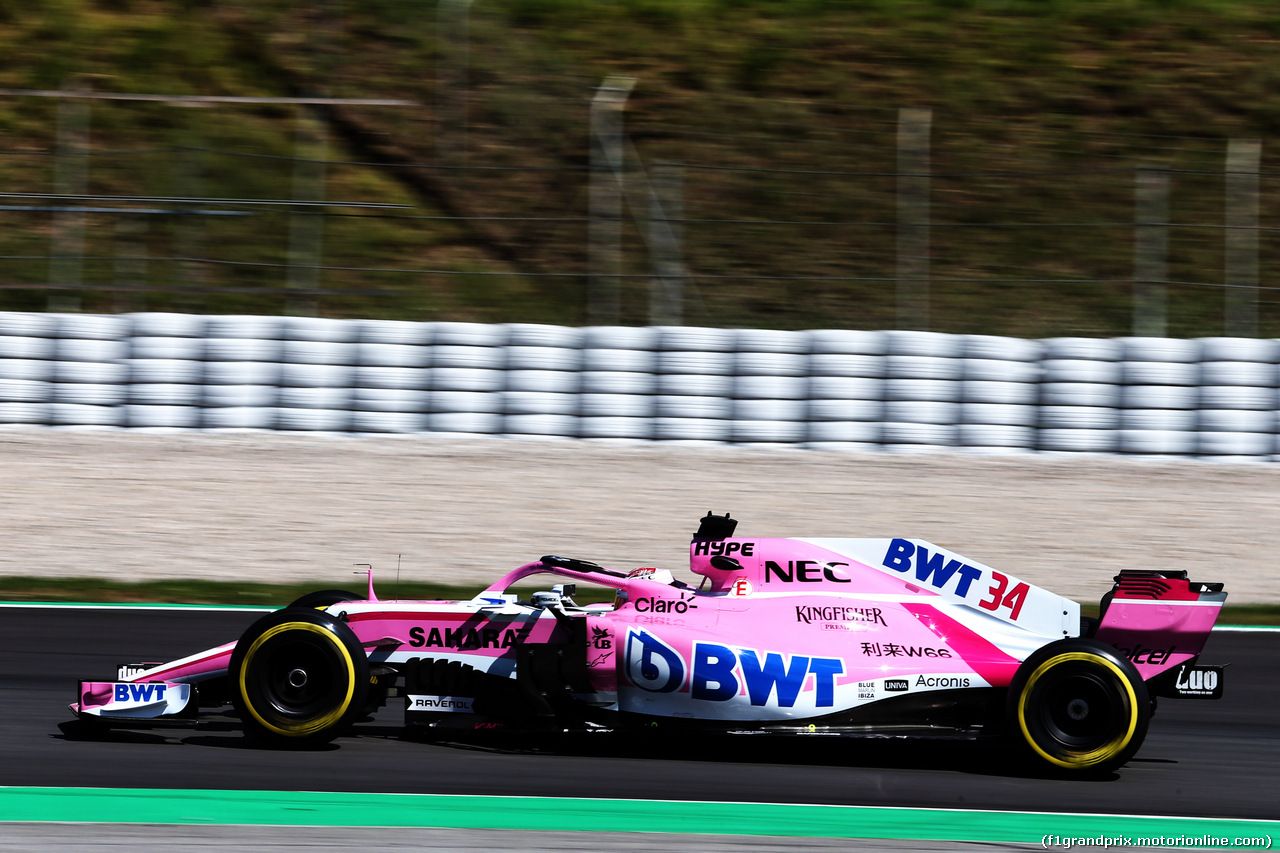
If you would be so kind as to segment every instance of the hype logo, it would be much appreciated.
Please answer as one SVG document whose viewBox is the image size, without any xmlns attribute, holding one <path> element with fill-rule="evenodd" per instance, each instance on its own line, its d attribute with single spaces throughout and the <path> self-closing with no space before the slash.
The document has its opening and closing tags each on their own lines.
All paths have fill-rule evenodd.
<svg viewBox="0 0 1280 853">
<path fill-rule="evenodd" d="M 685 680 L 685 666 L 678 653 L 644 630 L 632 630 L 628 632 L 626 647 L 626 675 L 635 686 L 647 691 L 657 693 L 668 693 L 678 690 Z"/>
</svg>

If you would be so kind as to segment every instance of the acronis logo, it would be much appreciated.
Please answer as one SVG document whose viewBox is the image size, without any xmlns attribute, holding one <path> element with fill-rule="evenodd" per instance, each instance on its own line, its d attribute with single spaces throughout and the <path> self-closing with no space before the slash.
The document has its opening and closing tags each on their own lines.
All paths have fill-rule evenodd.
<svg viewBox="0 0 1280 853">
<path fill-rule="evenodd" d="M 657 693 L 670 693 L 679 689 L 685 679 L 685 665 L 678 653 L 648 632 L 641 630 L 632 630 L 627 635 L 625 664 L 627 676 L 633 685 L 647 691 Z"/>
</svg>

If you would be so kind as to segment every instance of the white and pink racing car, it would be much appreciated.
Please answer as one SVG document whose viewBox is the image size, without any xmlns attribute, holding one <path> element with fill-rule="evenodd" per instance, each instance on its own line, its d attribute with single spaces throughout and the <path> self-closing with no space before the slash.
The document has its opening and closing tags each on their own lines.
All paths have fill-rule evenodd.
<svg viewBox="0 0 1280 853">
<path fill-rule="evenodd" d="M 1081 618 L 1079 604 L 922 540 L 735 537 L 736 520 L 707 513 L 690 545 L 690 569 L 704 579 L 696 588 L 655 567 L 618 572 L 587 561 L 549 556 L 514 570 L 469 601 L 383 601 L 339 591 L 316 592 L 256 621 L 237 641 L 167 663 L 121 666 L 114 681 L 81 681 L 73 712 L 96 723 L 126 726 L 195 718 L 201 710 L 231 703 L 249 734 L 267 742 L 313 744 L 330 741 L 393 696 L 404 703 L 406 725 L 441 730 L 478 727 L 541 731 L 659 728 L 741 733 L 1007 738 L 1052 767 L 1072 773 L 1103 773 L 1123 765 L 1141 746 L 1157 696 L 1221 697 L 1224 668 L 1198 664 L 1198 657 L 1226 596 L 1221 584 L 1192 582 L 1178 570 L 1123 570 L 1102 600 L 1099 620 Z M 561 581 L 523 602 L 507 588 L 539 573 Z M 572 600 L 578 583 L 614 589 L 613 603 L 578 606 Z"/>
</svg>

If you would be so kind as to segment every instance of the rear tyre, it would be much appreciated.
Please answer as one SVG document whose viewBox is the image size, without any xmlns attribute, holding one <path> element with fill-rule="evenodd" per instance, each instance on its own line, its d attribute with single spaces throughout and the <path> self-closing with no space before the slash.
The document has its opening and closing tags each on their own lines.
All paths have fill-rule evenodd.
<svg viewBox="0 0 1280 853">
<path fill-rule="evenodd" d="M 1013 735 L 1036 758 L 1061 772 L 1076 775 L 1106 774 L 1123 765 L 1135 754 L 1146 736 L 1151 709 L 1147 688 L 1133 665 L 1113 648 L 1096 640 L 1075 638 L 1053 642 L 1034 653 L 1019 668 L 1008 691 L 1008 715 Z"/>
<path fill-rule="evenodd" d="M 287 608 L 323 609 L 337 603 L 366 600 L 363 596 L 346 590 L 332 589 L 328 590 L 319 590 L 305 594 L 289 604 Z"/>
<path fill-rule="evenodd" d="M 248 734 L 276 745 L 313 746 L 326 743 L 343 733 L 365 709 L 370 685 L 369 660 L 355 635 L 346 624 L 316 609 L 288 609 L 269 614 L 250 627 L 237 643 L 229 665 L 233 702 Z"/>
</svg>

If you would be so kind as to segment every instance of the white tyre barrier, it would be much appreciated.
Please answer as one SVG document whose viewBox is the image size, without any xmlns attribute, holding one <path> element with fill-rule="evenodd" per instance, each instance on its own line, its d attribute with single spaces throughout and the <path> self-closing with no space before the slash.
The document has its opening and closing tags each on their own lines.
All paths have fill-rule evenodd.
<svg viewBox="0 0 1280 853">
<path fill-rule="evenodd" d="M 1119 450 L 1124 453 L 1162 455 L 1190 455 L 1196 451 L 1196 432 L 1173 430 L 1145 430 L 1123 429 L 1119 431 Z"/>
<path fill-rule="evenodd" d="M 733 396 L 745 399 L 785 400 L 802 400 L 808 397 L 808 381 L 805 377 L 782 376 L 738 376 L 733 381 Z"/>
<path fill-rule="evenodd" d="M 878 355 L 852 354 L 812 354 L 808 361 L 808 369 L 810 377 L 859 377 L 880 378 L 886 375 L 887 361 L 885 357 Z"/>
<path fill-rule="evenodd" d="M 281 407 L 276 409 L 276 419 L 277 429 L 292 431 L 300 431 L 330 433 L 347 432 L 351 421 L 351 413 L 344 409 L 294 408 Z"/>
<path fill-rule="evenodd" d="M 54 337 L 57 333 L 56 315 L 44 313 L 0 311 L 0 335 L 20 337 Z"/>
<path fill-rule="evenodd" d="M 452 345 L 438 345 L 431 346 L 430 365 L 437 369 L 499 369 L 504 367 L 504 350 L 499 347 Z"/>
<path fill-rule="evenodd" d="M 352 416 L 351 427 L 352 431 L 362 433 L 410 434 L 422 432 L 426 425 L 426 416 L 417 412 L 373 410 L 375 411 L 355 411 Z"/>
<path fill-rule="evenodd" d="M 809 399 L 826 399 L 881 400 L 884 395 L 884 379 L 843 376 L 814 376 L 809 378 L 807 386 Z"/>
<path fill-rule="evenodd" d="M 960 372 L 965 381 L 991 381 L 1011 383 L 1035 383 L 1040 381 L 1043 372 L 1039 363 L 1006 360 L 969 358 L 960 360 Z"/>
<path fill-rule="evenodd" d="M 773 420 L 732 420 L 731 425 L 730 440 L 740 443 L 776 443 L 793 444 L 805 441 L 807 434 L 807 424 L 797 421 Z"/>
<path fill-rule="evenodd" d="M 432 391 L 427 398 L 429 412 L 434 413 L 463 414 L 467 413 L 488 414 L 501 413 L 503 400 L 501 392 L 453 391 Z"/>
<path fill-rule="evenodd" d="M 759 329 L 736 329 L 734 337 L 734 347 L 740 353 L 783 353 L 804 354 L 809 351 L 809 338 L 806 332 Z"/>
<path fill-rule="evenodd" d="M 837 443 L 857 443 L 863 445 L 873 445 L 880 442 L 882 433 L 882 423 L 870 421 L 824 421 L 808 423 L 807 441 L 826 444 Z"/>
<path fill-rule="evenodd" d="M 882 439 L 885 445 L 925 445 L 941 447 L 951 447 L 957 443 L 957 429 L 956 425 L 915 422 L 899 422 L 889 421 L 882 424 Z"/>
<path fill-rule="evenodd" d="M 393 390 L 422 390 L 430 386 L 432 375 L 427 369 L 419 368 L 366 366 L 355 367 L 353 382 L 354 387 Z"/>
<path fill-rule="evenodd" d="M 728 397 L 732 395 L 734 384 L 733 377 L 725 375 L 671 374 L 659 374 L 657 378 L 657 393 L 671 395 L 708 396 L 721 396 Z"/>
<path fill-rule="evenodd" d="M 205 341 L 205 358 L 211 361 L 246 362 L 278 362 L 282 361 L 283 345 L 281 341 L 266 339 L 229 338 L 210 338 Z"/>
<path fill-rule="evenodd" d="M 103 362 L 117 361 L 128 357 L 128 343 L 122 340 L 78 339 L 61 338 L 56 341 L 55 350 L 55 358 L 64 361 Z"/>
<path fill-rule="evenodd" d="M 132 383 L 185 384 L 199 384 L 202 380 L 206 365 L 200 361 L 163 359 L 129 359 L 122 365 L 126 370 L 128 381 Z"/>
<path fill-rule="evenodd" d="M 536 391 L 509 391 L 503 392 L 502 410 L 508 415 L 537 415 L 541 414 L 563 416 L 572 416 L 578 414 L 578 395 L 573 393 L 551 393 Z"/>
<path fill-rule="evenodd" d="M 1218 337 L 1207 337 L 1196 340 L 1200 350 L 1200 360 L 1205 362 L 1216 361 L 1274 363 L 1280 361 L 1280 341 L 1265 339 Z"/>
<path fill-rule="evenodd" d="M 123 406 L 113 405 L 95 405 L 61 402 L 56 402 L 49 405 L 49 419 L 51 424 L 62 426 L 121 426 L 123 421 Z"/>
<path fill-rule="evenodd" d="M 584 438 L 647 440 L 653 437 L 653 422 L 647 417 L 595 416 L 579 418 L 579 435 Z"/>
<path fill-rule="evenodd" d="M 726 420 L 713 419 L 659 417 L 654 420 L 653 438 L 663 441 L 690 441 L 727 442 L 731 436 L 730 422 Z"/>
<path fill-rule="evenodd" d="M 357 344 L 343 342 L 295 340 L 283 342 L 282 359 L 285 363 L 319 365 L 353 365 L 357 363 Z"/>
<path fill-rule="evenodd" d="M 910 355 L 892 355 L 886 356 L 886 376 L 892 379 L 941 380 L 955 381 L 962 378 L 963 359 Z"/>
<path fill-rule="evenodd" d="M 884 416 L 887 422 L 938 425 L 953 425 L 958 422 L 960 410 L 959 404 L 947 402 L 908 400 L 910 401 L 890 400 L 885 403 Z M 904 440 L 894 438 L 885 441 L 901 442 Z"/>
<path fill-rule="evenodd" d="M 1119 340 L 1071 337 L 1062 337 L 1042 340 L 1042 359 L 1047 360 L 1078 360 L 1101 361 L 1119 361 L 1123 354 L 1123 347 Z"/>
<path fill-rule="evenodd" d="M 1000 336 L 978 335 L 963 335 L 960 357 L 967 360 L 984 361 L 988 360 L 1029 363 L 1037 362 L 1042 357 L 1043 345 L 1040 341 Z"/>
<path fill-rule="evenodd" d="M 266 362 L 246 361 L 248 362 L 206 362 L 204 366 L 203 381 L 205 385 L 274 385 L 279 383 L 280 373 L 280 364 Z"/>
<path fill-rule="evenodd" d="M 807 333 L 810 354 L 843 354 L 881 356 L 888 352 L 887 332 L 881 331 L 845 330 L 841 329 L 811 330 Z"/>
<path fill-rule="evenodd" d="M 502 416 L 496 413 L 480 412 L 436 412 L 426 416 L 427 430 L 431 432 L 470 435 L 488 435 L 498 433 L 501 428 Z"/>
<path fill-rule="evenodd" d="M 1118 407 L 1121 399 L 1121 391 L 1119 386 L 1112 384 L 1086 383 L 1047 382 L 1040 385 L 1040 401 L 1042 405 L 1053 406 L 1068 406 L 1075 405 L 1095 407 Z"/>
<path fill-rule="evenodd" d="M 1199 397 L 1199 406 L 1203 409 L 1271 410 L 1277 408 L 1277 393 L 1276 388 L 1247 386 L 1201 386 Z"/>
<path fill-rule="evenodd" d="M 1038 424 L 1039 413 L 1035 406 L 977 403 L 961 403 L 958 421 L 962 424 L 999 425 L 1033 427 Z"/>
<path fill-rule="evenodd" d="M 443 391 L 501 391 L 505 384 L 505 371 L 493 369 L 451 368 L 433 368 L 430 372 L 430 386 L 432 390 Z"/>
<path fill-rule="evenodd" d="M 399 344 L 375 342 L 362 342 L 356 348 L 355 363 L 360 366 L 407 368 L 421 369 L 428 365 L 430 351 L 428 347 L 408 344 Z"/>
<path fill-rule="evenodd" d="M 64 339 L 88 339 L 108 341 L 118 341 L 127 336 L 129 329 L 129 320 L 122 315 L 82 314 L 64 314 L 52 314 L 56 337 Z"/>
<path fill-rule="evenodd" d="M 282 318 L 279 336 L 283 340 L 288 341 L 330 343 L 354 343 L 358 338 L 361 327 L 359 321 L 314 317 L 291 317 Z"/>
<path fill-rule="evenodd" d="M 737 399 L 732 403 L 732 419 L 740 421 L 798 421 L 806 419 L 808 405 L 806 400 L 778 399 Z"/>
<path fill-rule="evenodd" d="M 955 359 L 961 356 L 963 351 L 963 339 L 959 336 L 935 332 L 904 330 L 893 330 L 884 332 L 886 340 L 886 353 L 892 356 L 912 356 L 951 359 Z"/>
<path fill-rule="evenodd" d="M 62 404 L 74 404 L 93 407 L 122 405 L 126 400 L 126 385 L 114 383 L 58 383 L 53 386 L 53 401 Z"/>
<path fill-rule="evenodd" d="M 585 418 L 621 418 L 628 419 L 653 417 L 655 410 L 654 398 L 649 395 L 631 394 L 585 393 L 580 396 L 580 413 Z"/>
<path fill-rule="evenodd" d="M 1278 425 L 1276 411 L 1204 409 L 1200 409 L 1196 414 L 1196 425 L 1199 430 L 1209 432 L 1234 433 L 1274 433 Z"/>
<path fill-rule="evenodd" d="M 1023 405 L 1034 405 L 1039 401 L 1040 389 L 1038 384 L 1031 383 L 977 380 L 967 380 L 960 383 L 960 399 L 966 402 L 977 403 Z"/>
<path fill-rule="evenodd" d="M 441 322 L 429 323 L 427 332 L 433 345 L 476 347 L 501 347 L 505 342 L 506 333 L 502 326 L 462 322 Z"/>
<path fill-rule="evenodd" d="M 1118 384 L 1123 379 L 1119 362 L 1078 359 L 1052 359 L 1041 362 L 1043 382 L 1051 383 Z"/>
<path fill-rule="evenodd" d="M 274 385 L 243 384 L 245 385 L 203 385 L 203 405 L 208 408 L 265 408 L 274 407 L 278 404 L 279 389 Z"/>
<path fill-rule="evenodd" d="M 8 402 L 0 401 L 0 424 L 33 426 L 46 424 L 49 420 L 49 405 L 42 403 L 16 402 Z"/>
<path fill-rule="evenodd" d="M 57 362 L 42 360 L 14 359 L 0 359 L 0 379 L 47 381 L 54 379 L 57 372 Z"/>
<path fill-rule="evenodd" d="M 730 329 L 716 328 L 663 326 L 658 328 L 658 351 L 673 352 L 678 351 L 731 353 L 734 348 L 735 331 Z"/>
<path fill-rule="evenodd" d="M 232 339 L 266 341 L 280 338 L 284 319 L 280 317 L 246 315 L 216 315 L 207 317 L 205 335 L 211 339 Z"/>
<path fill-rule="evenodd" d="M 0 340 L 0 360 L 7 359 L 34 359 L 43 360 L 55 358 L 56 341 L 50 338 L 30 336 L 1 335 Z"/>
<path fill-rule="evenodd" d="M 794 377 L 803 377 L 807 375 L 807 355 L 785 352 L 738 352 L 735 357 L 734 370 L 739 376 Z"/>
<path fill-rule="evenodd" d="M 953 381 L 891 378 L 886 380 L 884 385 L 885 399 L 891 401 L 920 401 L 953 402 L 959 400 L 962 387 L 960 382 Z"/>
<path fill-rule="evenodd" d="M 204 429 L 219 430 L 272 430 L 276 428 L 276 408 L 252 406 L 248 407 L 204 408 L 201 413 L 201 424 Z"/>
<path fill-rule="evenodd" d="M 582 368 L 586 371 L 652 373 L 656 371 L 657 359 L 656 352 L 642 350 L 591 348 L 582 351 Z"/>
<path fill-rule="evenodd" d="M 1132 385 L 1122 388 L 1122 404 L 1125 408 L 1144 409 L 1193 409 L 1198 406 L 1199 390 L 1193 387 Z"/>
<path fill-rule="evenodd" d="M 882 421 L 884 412 L 884 402 L 876 400 L 837 399 L 816 399 L 808 401 L 808 418 L 813 421 Z"/>
<path fill-rule="evenodd" d="M 145 383 L 126 386 L 129 403 L 143 406 L 180 407 L 199 406 L 202 400 L 204 386 L 197 384 L 155 384 Z"/>
<path fill-rule="evenodd" d="M 981 423 L 968 423 L 958 425 L 957 432 L 959 445 L 963 447 L 983 447 L 1032 448 L 1036 446 L 1036 429 L 1027 426 Z"/>
<path fill-rule="evenodd" d="M 1162 385 L 1193 386 L 1199 384 L 1200 374 L 1200 365 L 1195 363 L 1132 361 L 1121 362 L 1122 381 L 1127 384 L 1140 385 Z"/>
<path fill-rule="evenodd" d="M 509 414 L 504 418 L 502 428 L 503 432 L 510 435 L 522 435 L 573 438 L 578 436 L 578 417 L 571 415 L 540 413 L 542 414 Z"/>
<path fill-rule="evenodd" d="M 582 350 L 559 347 L 509 346 L 505 348 L 505 366 L 510 370 L 573 371 L 579 371 L 582 363 Z"/>
<path fill-rule="evenodd" d="M 1197 414 L 1196 410 L 1172 409 L 1122 409 L 1120 413 L 1120 429 L 1125 430 L 1154 431 L 1170 431 L 1183 432 L 1195 430 L 1197 426 Z"/>
<path fill-rule="evenodd" d="M 1194 363 L 1200 360 L 1200 343 L 1194 340 L 1151 337 L 1128 337 L 1118 339 L 1121 347 L 1121 359 L 1128 361 L 1136 361 L 1166 363 Z"/>
<path fill-rule="evenodd" d="M 287 363 L 281 365 L 280 382 L 281 386 L 311 388 L 349 388 L 355 373 L 355 367 L 348 365 L 313 364 L 299 364 Z"/>
<path fill-rule="evenodd" d="M 585 350 L 596 349 L 631 351 L 655 350 L 659 347 L 660 333 L 656 327 L 595 326 L 582 328 L 583 335 L 581 345 Z"/>
<path fill-rule="evenodd" d="M 581 374 L 577 372 L 554 370 L 508 370 L 505 379 L 505 388 L 510 391 L 555 393 L 564 394 L 576 393 L 580 387 Z"/>
<path fill-rule="evenodd" d="M 659 395 L 654 398 L 655 412 L 661 418 L 724 419 L 732 417 L 734 400 L 724 397 L 711 397 L 676 395 Z"/>
<path fill-rule="evenodd" d="M 201 410 L 196 407 L 183 405 L 145 404 L 132 404 L 125 406 L 123 425 L 133 428 L 167 429 L 184 430 L 198 429 L 201 425 Z"/>
<path fill-rule="evenodd" d="M 426 392 L 414 390 L 368 388 L 356 387 L 352 399 L 352 408 L 358 412 L 416 413 L 426 411 L 428 398 Z"/>
<path fill-rule="evenodd" d="M 505 344 L 509 347 L 533 347 L 537 348 L 580 349 L 586 336 L 581 328 L 553 325 L 512 323 L 506 325 L 503 330 Z"/>
<path fill-rule="evenodd" d="M 656 355 L 657 372 L 664 374 L 690 374 L 706 376 L 717 375 L 727 376 L 733 373 L 734 354 L 727 352 L 703 351 L 659 351 Z"/>
<path fill-rule="evenodd" d="M 1264 387 L 1276 387 L 1278 366 L 1268 363 L 1237 361 L 1212 361 L 1201 363 L 1201 383 L 1206 386 L 1225 385 L 1234 385 Z"/>
<path fill-rule="evenodd" d="M 352 389 L 325 387 L 282 387 L 279 392 L 278 407 L 289 410 L 304 409 L 322 409 L 343 410 L 351 408 L 352 396 Z"/>
<path fill-rule="evenodd" d="M 49 382 L 20 379 L 6 379 L 0 378 L 0 402 L 13 403 L 41 403 L 50 401 L 53 396 L 53 385 Z"/>
<path fill-rule="evenodd" d="M 427 324 L 407 321 L 383 320 L 364 320 L 360 322 L 358 340 L 361 344 L 421 347 L 431 344 L 430 328 Z"/>
<path fill-rule="evenodd" d="M 1203 431 L 1197 434 L 1197 454 L 1209 456 L 1233 456 L 1266 457 L 1276 452 L 1276 436 L 1270 433 L 1259 432 Z"/>
<path fill-rule="evenodd" d="M 202 360 L 205 355 L 205 348 L 203 339 L 183 337 L 158 337 L 154 336 L 140 337 L 136 336 L 129 339 L 128 352 L 130 358 L 139 359 L 190 360 Z"/>
<path fill-rule="evenodd" d="M 646 395 L 655 393 L 657 389 L 657 378 L 654 374 L 625 372 L 601 371 L 586 371 L 580 375 L 580 391 L 589 394 L 613 394 Z"/>
<path fill-rule="evenodd" d="M 1093 430 L 1112 431 L 1120 427 L 1120 410 L 1112 407 L 1080 406 L 1047 406 L 1038 408 L 1039 424 L 1041 429 Z"/>
<path fill-rule="evenodd" d="M 1049 429 L 1041 428 L 1037 433 L 1037 445 L 1041 450 L 1067 452 L 1114 453 L 1119 447 L 1119 430 L 1103 429 Z"/>
<path fill-rule="evenodd" d="M 882 447 L 877 443 L 851 442 L 837 442 L 811 441 L 803 445 L 807 449 L 823 452 L 846 453 L 878 453 L 882 451 Z"/>
</svg>

